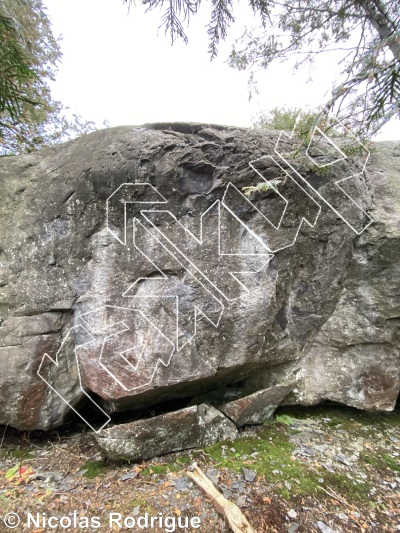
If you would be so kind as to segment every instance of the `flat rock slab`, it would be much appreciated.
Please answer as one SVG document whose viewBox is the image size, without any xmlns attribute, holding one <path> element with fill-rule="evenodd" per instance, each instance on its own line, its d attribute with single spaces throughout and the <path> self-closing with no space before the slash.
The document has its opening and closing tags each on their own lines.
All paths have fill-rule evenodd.
<svg viewBox="0 0 400 533">
<path fill-rule="evenodd" d="M 235 425 L 216 409 L 206 404 L 202 404 L 151 418 L 118 425 L 97 433 L 96 438 L 99 444 L 108 457 L 113 460 L 129 459 L 134 461 L 145 460 L 168 453 L 193 448 L 208 446 L 223 440 L 233 440 L 239 436 Z"/>
<path fill-rule="evenodd" d="M 276 409 L 287 395 L 294 389 L 294 383 L 286 385 L 279 385 L 265 389 L 231 402 L 224 404 L 218 408 L 239 427 L 248 424 L 261 424 L 270 418 Z"/>
</svg>

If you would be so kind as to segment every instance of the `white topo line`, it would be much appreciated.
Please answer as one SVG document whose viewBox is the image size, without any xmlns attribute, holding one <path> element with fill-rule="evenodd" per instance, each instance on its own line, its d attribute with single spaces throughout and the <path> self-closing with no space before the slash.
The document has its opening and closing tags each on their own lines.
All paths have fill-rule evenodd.
<svg viewBox="0 0 400 533">
<path fill-rule="evenodd" d="M 229 187 L 233 187 L 237 193 L 271 224 L 276 230 L 280 230 L 289 204 L 288 198 L 276 190 L 284 202 L 285 206 L 278 224 L 274 225 L 252 202 L 241 193 L 232 182 L 228 183 L 221 201 L 217 201 L 200 216 L 200 238 L 198 238 L 179 222 L 170 210 L 164 211 L 199 244 L 203 244 L 203 218 L 214 205 L 218 203 L 218 223 L 216 227 L 219 255 L 231 255 L 268 258 L 267 262 L 259 268 L 256 272 L 265 267 L 276 251 L 294 246 L 303 222 L 314 228 L 321 213 L 321 207 L 303 187 L 293 180 L 318 207 L 318 213 L 313 223 L 302 217 L 293 241 L 279 249 L 271 250 L 267 245 L 226 203 L 226 195 Z M 186 265 L 190 265 L 197 273 L 194 278 L 222 308 L 217 321 L 213 321 L 198 307 L 194 305 L 194 335 L 183 345 L 179 346 L 179 306 L 178 297 L 152 293 L 148 296 L 136 297 L 136 301 L 141 298 L 175 298 L 176 320 L 176 337 L 174 342 L 167 338 L 153 321 L 139 309 L 127 308 L 117 308 L 141 313 L 144 319 L 163 336 L 170 345 L 171 351 L 165 361 L 159 358 L 156 362 L 147 385 L 151 384 L 158 368 L 161 364 L 165 367 L 169 366 L 174 353 L 179 351 L 196 336 L 196 325 L 198 314 L 204 316 L 214 327 L 218 327 L 225 305 L 204 285 L 204 281 L 228 301 L 230 300 L 185 253 L 158 227 L 149 219 L 149 214 L 160 210 L 139 209 L 139 213 L 150 226 L 157 230 L 160 237 L 157 241 L 191 276 L 195 275 Z M 106 204 L 107 229 L 112 236 L 123 245 L 127 245 L 127 204 L 164 204 L 169 203 L 154 186 L 148 183 L 133 183 L 127 182 L 119 186 L 108 198 Z M 221 252 L 221 235 L 220 212 L 221 207 L 227 210 L 265 249 L 267 253 L 257 254 L 225 254 Z M 52 384 L 46 377 L 45 363 L 52 363 L 58 369 L 62 352 L 65 344 L 71 334 L 82 328 L 91 339 L 82 346 L 94 344 L 95 338 L 88 329 L 87 317 L 96 310 L 85 314 L 81 318 L 84 325 L 78 325 L 71 328 L 66 335 L 54 359 L 45 353 L 41 362 L 37 374 L 48 386 L 64 402 L 95 432 L 101 431 L 110 422 L 110 417 L 89 395 L 83 387 L 77 350 L 78 346 L 75 347 L 75 361 L 77 366 L 80 389 L 99 413 L 107 419 L 97 431 Z M 359 231 L 313 187 L 307 181 L 288 160 L 286 155 L 279 150 L 279 144 L 284 135 L 290 138 L 295 134 L 295 128 L 289 137 L 283 130 L 279 135 L 274 152 L 314 194 L 339 216 L 356 234 L 360 235 L 373 221 L 368 214 L 339 184 L 364 172 L 370 153 L 367 147 L 348 130 L 345 126 L 341 124 L 367 152 L 367 156 L 362 171 L 335 182 L 336 186 L 352 201 L 370 222 Z M 347 158 L 343 151 L 316 125 L 306 151 L 306 156 L 321 168 L 333 165 Z M 310 154 L 311 143 L 316 133 L 322 135 L 337 151 L 340 157 L 333 161 L 322 165 L 315 161 Z M 129 192 L 128 199 L 119 200 L 123 205 L 123 228 L 122 239 L 114 229 L 110 217 L 110 202 L 115 202 L 124 189 Z M 118 334 L 130 331 L 129 326 L 122 321 L 118 321 L 126 328 L 104 337 L 99 357 L 99 364 L 117 384 L 127 391 L 131 392 L 143 386 L 127 388 L 102 360 L 103 352 L 106 340 Z M 142 345 L 137 365 L 132 365 L 124 354 L 140 346 L 125 349 L 118 354 L 124 360 L 133 372 L 137 371 L 139 363 L 143 358 Z M 293 179 L 287 171 L 271 156 L 265 156 L 249 162 L 249 166 L 266 182 L 268 182 L 254 166 L 256 162 L 267 157 L 274 161 L 289 178 Z M 134 246 L 160 273 L 158 280 L 166 280 L 167 276 L 137 244 L 134 239 Z M 250 292 L 235 275 L 239 273 L 255 273 L 254 271 L 233 271 L 228 273 L 241 284 L 245 291 Z M 138 200 L 134 198 L 135 191 L 144 194 L 150 193 L 151 200 Z M 146 232 L 150 231 L 136 218 L 133 224 L 139 224 Z M 129 298 L 128 292 L 136 283 L 135 281 L 122 295 Z M 167 242 L 170 247 L 165 246 L 162 241 Z M 109 309 L 115 306 L 104 306 Z M 176 253 L 170 252 L 172 247 Z"/>
</svg>

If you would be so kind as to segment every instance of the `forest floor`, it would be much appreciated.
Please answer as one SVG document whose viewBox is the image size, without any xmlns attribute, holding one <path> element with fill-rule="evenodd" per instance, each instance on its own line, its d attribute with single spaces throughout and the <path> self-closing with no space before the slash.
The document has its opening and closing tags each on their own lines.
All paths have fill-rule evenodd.
<svg viewBox="0 0 400 533">
<path fill-rule="evenodd" d="M 241 509 L 257 533 L 272 532 L 284 533 L 381 532 L 400 532 L 400 410 L 383 414 L 370 414 L 341 406 L 323 405 L 312 408 L 287 407 L 278 409 L 273 420 L 262 426 L 245 428 L 240 439 L 203 449 L 175 453 L 138 464 L 114 463 L 104 459 L 93 437 L 75 423 L 50 433 L 38 432 L 24 434 L 5 427 L 0 429 L 0 532 L 10 531 L 3 522 L 8 513 L 18 513 L 21 523 L 11 530 L 19 532 L 76 531 L 180 531 L 208 533 L 229 532 L 229 527 L 207 498 L 186 476 L 187 468 L 195 462 L 228 499 Z M 190 527 L 183 529 L 186 517 L 201 519 Z M 16 516 L 8 515 L 9 526 L 15 526 Z M 161 519 L 165 520 L 163 527 L 155 526 Z M 110 525 L 110 512 L 116 521 Z M 33 518 L 28 526 L 28 512 Z M 151 526 L 150 517 L 157 517 Z"/>
</svg>

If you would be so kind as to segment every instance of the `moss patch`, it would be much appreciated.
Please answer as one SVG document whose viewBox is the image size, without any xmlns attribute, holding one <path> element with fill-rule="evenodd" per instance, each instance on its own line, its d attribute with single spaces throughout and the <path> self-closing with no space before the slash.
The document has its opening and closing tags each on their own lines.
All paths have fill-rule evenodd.
<svg viewBox="0 0 400 533">
<path fill-rule="evenodd" d="M 135 498 L 130 501 L 128 507 L 127 505 L 127 510 L 131 510 L 136 507 L 140 507 L 140 513 L 143 514 L 147 512 L 147 513 L 151 514 L 155 514 L 155 509 L 143 495 L 136 495 Z"/>
<path fill-rule="evenodd" d="M 278 493 L 286 499 L 294 494 L 305 495 L 317 494 L 318 484 L 315 472 L 311 471 L 300 461 L 292 456 L 292 445 L 289 441 L 288 428 L 278 422 L 271 422 L 264 426 L 257 436 L 242 438 L 232 443 L 217 444 L 204 450 L 219 466 L 241 472 L 243 467 L 252 469 L 260 476 L 264 477 L 267 482 L 273 482 Z"/>
<path fill-rule="evenodd" d="M 104 461 L 88 461 L 81 466 L 80 471 L 84 477 L 91 479 L 104 475 L 107 468 L 107 463 Z"/>
<path fill-rule="evenodd" d="M 363 463 L 371 466 L 376 469 L 380 471 L 384 471 L 388 469 L 396 472 L 400 472 L 400 459 L 392 457 L 384 452 L 383 450 L 379 450 L 378 454 L 374 455 L 370 453 L 360 453 L 360 459 Z"/>
<path fill-rule="evenodd" d="M 322 404 L 314 407 L 290 406 L 282 407 L 277 410 L 277 417 L 287 415 L 299 419 L 310 419 L 314 418 L 319 421 L 322 418 L 331 419 L 325 423 L 327 427 L 335 427 L 343 424 L 344 429 L 348 428 L 353 430 L 357 427 L 368 426 L 372 428 L 382 430 L 389 427 L 400 427 L 400 410 L 388 412 L 369 412 L 358 410 L 358 409 L 337 404 Z"/>
<path fill-rule="evenodd" d="M 187 455 L 183 455 L 178 457 L 175 461 L 170 463 L 168 462 L 158 465 L 150 465 L 143 469 L 140 473 L 141 477 L 147 478 L 153 475 L 163 475 L 174 472 L 178 472 L 182 470 L 187 465 L 192 461 L 191 457 Z"/>
<path fill-rule="evenodd" d="M 0 451 L 0 458 L 4 459 L 8 458 L 21 459 L 31 459 L 35 457 L 35 455 L 29 450 L 21 448 L 16 448 L 18 449 L 9 449 Z"/>
<path fill-rule="evenodd" d="M 367 503 L 371 497 L 369 493 L 370 489 L 366 483 L 358 483 L 357 481 L 349 479 L 347 476 L 341 473 L 326 473 L 324 476 L 324 487 L 332 490 L 336 493 L 352 502 L 362 502 Z"/>
</svg>

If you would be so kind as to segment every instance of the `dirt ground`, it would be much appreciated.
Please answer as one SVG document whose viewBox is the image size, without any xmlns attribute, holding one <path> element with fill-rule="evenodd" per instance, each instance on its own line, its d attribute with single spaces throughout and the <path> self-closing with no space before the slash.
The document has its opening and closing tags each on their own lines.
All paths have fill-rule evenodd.
<svg viewBox="0 0 400 533">
<path fill-rule="evenodd" d="M 245 428 L 239 441 L 221 443 L 202 450 L 191 450 L 169 455 L 138 464 L 112 463 L 103 457 L 92 435 L 75 420 L 58 431 L 23 433 L 4 427 L 0 428 L 0 532 L 10 531 L 40 533 L 50 531 L 180 531 L 214 533 L 230 531 L 224 518 L 218 514 L 212 504 L 186 476 L 187 469 L 195 462 L 227 498 L 240 508 L 256 532 L 300 533 L 363 532 L 400 532 L 400 410 L 384 414 L 369 414 L 341 406 L 323 405 L 313 408 L 280 408 L 270 422 L 262 426 Z M 18 513 L 21 523 L 15 527 L 17 518 L 7 513 Z"/>
</svg>

